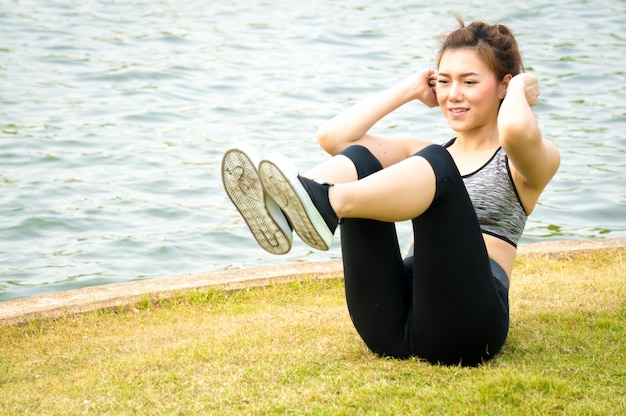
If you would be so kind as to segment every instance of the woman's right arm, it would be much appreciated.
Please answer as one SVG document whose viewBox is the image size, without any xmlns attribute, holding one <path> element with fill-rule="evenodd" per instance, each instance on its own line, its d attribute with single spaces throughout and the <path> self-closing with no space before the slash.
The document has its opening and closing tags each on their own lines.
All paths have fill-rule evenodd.
<svg viewBox="0 0 626 416">
<path fill-rule="evenodd" d="M 317 135 L 317 139 L 321 147 L 329 154 L 335 155 L 347 147 L 354 144 L 362 144 L 374 151 L 371 147 L 379 147 L 384 143 L 387 152 L 403 154 L 404 158 L 408 156 L 409 148 L 419 147 L 419 140 L 412 138 L 389 140 L 367 134 L 370 129 L 385 116 L 408 102 L 417 99 L 430 107 L 438 106 L 432 82 L 436 72 L 431 69 L 425 69 L 415 73 L 392 87 L 362 101 L 342 112 L 319 128 Z"/>
</svg>

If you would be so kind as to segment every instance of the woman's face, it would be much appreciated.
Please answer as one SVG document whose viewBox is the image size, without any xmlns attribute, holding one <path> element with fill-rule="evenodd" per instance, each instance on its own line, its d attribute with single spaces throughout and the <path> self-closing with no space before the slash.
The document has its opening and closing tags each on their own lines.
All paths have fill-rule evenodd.
<svg viewBox="0 0 626 416">
<path fill-rule="evenodd" d="M 450 125 L 456 132 L 467 132 L 496 123 L 499 106 L 502 99 L 502 94 L 506 92 L 506 86 L 504 82 L 499 82 L 495 75 L 483 60 L 479 58 L 476 52 L 470 49 L 453 49 L 444 52 L 440 59 L 436 85 L 436 94 L 439 106 Z"/>
</svg>

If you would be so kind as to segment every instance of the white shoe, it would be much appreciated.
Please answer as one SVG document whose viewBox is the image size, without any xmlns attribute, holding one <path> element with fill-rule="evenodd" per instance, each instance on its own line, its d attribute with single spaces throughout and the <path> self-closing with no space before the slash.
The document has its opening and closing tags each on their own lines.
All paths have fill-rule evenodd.
<svg viewBox="0 0 626 416">
<path fill-rule="evenodd" d="M 288 158 L 279 153 L 271 153 L 259 163 L 259 176 L 265 190 L 279 206 L 287 217 L 293 228 L 304 242 L 314 248 L 321 250 L 328 250 L 331 245 L 338 220 L 328 201 L 328 188 L 331 184 L 324 184 L 299 176 L 297 171 Z"/>
<path fill-rule="evenodd" d="M 264 190 L 260 181 L 257 169 L 259 158 L 254 150 L 250 145 L 243 143 L 238 143 L 227 150 L 222 158 L 221 173 L 223 185 L 228 196 L 242 216 L 259 245 L 268 252 L 274 254 L 284 254 L 290 251 L 292 244 L 292 231 L 287 219 L 279 207 L 274 201 Z"/>
</svg>

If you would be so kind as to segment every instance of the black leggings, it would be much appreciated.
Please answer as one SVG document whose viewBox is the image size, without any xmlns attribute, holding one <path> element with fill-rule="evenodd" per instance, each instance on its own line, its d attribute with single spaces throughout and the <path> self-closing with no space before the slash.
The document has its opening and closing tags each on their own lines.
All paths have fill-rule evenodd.
<svg viewBox="0 0 626 416">
<path fill-rule="evenodd" d="M 497 264 L 489 259 L 475 211 L 454 161 L 446 149 L 432 144 L 415 154 L 425 158 L 434 169 L 437 183 L 435 197 L 430 207 L 420 216 L 412 220 L 414 236 L 414 255 L 403 261 L 400 250 L 394 223 L 365 219 L 344 219 L 341 224 L 341 235 L 346 297 L 351 318 L 359 334 L 370 349 L 380 355 L 399 358 L 416 356 L 434 363 L 476 365 L 493 357 L 503 347 L 509 328 L 508 283 L 505 273 Z M 364 146 L 351 146 L 341 153 L 353 161 L 360 179 L 382 169 L 380 162 Z"/>
</svg>

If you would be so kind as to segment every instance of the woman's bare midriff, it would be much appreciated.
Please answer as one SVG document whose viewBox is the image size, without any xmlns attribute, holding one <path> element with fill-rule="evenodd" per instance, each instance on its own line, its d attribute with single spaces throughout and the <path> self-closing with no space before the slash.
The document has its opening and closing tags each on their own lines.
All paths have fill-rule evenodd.
<svg viewBox="0 0 626 416">
<path fill-rule="evenodd" d="M 512 270 L 517 251 L 515 247 L 508 243 L 496 237 L 484 233 L 483 236 L 489 257 L 498 263 L 505 271 L 510 279 L 511 277 Z"/>
</svg>

